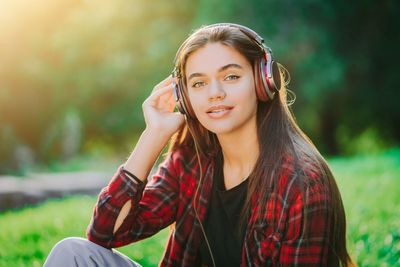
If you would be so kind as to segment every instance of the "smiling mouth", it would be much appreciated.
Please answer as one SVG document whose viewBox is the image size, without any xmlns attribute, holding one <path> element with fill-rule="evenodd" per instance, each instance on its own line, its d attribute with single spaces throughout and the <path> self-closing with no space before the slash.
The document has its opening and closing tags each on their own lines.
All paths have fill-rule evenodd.
<svg viewBox="0 0 400 267">
<path fill-rule="evenodd" d="M 232 109 L 234 108 L 231 107 L 229 108 L 223 108 L 217 109 L 210 111 L 206 112 L 209 113 L 218 113 L 231 110 Z"/>
<path fill-rule="evenodd" d="M 233 107 L 229 107 L 225 108 L 219 108 L 206 112 L 209 117 L 213 119 L 221 119 L 229 115 Z"/>
<path fill-rule="evenodd" d="M 216 110 L 208 112 L 206 113 L 218 113 L 222 112 L 226 110 L 229 110 L 227 109 L 218 109 L 220 110 Z"/>
</svg>

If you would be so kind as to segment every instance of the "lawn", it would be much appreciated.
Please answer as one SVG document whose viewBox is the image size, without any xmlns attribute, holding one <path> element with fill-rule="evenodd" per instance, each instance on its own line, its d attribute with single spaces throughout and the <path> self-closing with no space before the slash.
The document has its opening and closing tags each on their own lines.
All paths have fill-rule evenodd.
<svg viewBox="0 0 400 267">
<path fill-rule="evenodd" d="M 394 149 L 378 155 L 359 156 L 350 158 L 330 158 L 329 162 L 335 175 L 341 191 L 346 210 L 348 226 L 348 246 L 351 254 L 359 266 L 400 266 L 400 149 Z M 75 196 L 60 200 L 52 200 L 35 207 L 11 211 L 0 214 L 0 266 L 42 266 L 45 258 L 53 245 L 62 238 L 70 236 L 84 236 L 85 229 L 90 219 L 92 207 L 96 201 L 96 197 L 80 196 Z M 139 262 L 144 266 L 157 266 L 158 262 L 162 255 L 169 229 L 165 229 L 153 237 L 135 244 L 123 248 L 119 250 Z"/>
<path fill-rule="evenodd" d="M 93 206 L 96 200 L 96 197 L 80 196 L 75 196 L 60 200 L 56 200 L 48 201 L 40 206 L 7 213 L 0 215 L 0 259 L 0 266 L 42 266 L 44 261 L 52 246 L 58 242 L 62 238 L 70 236 L 85 236 L 85 231 L 90 219 Z M 135 244 L 119 249 L 118 250 L 138 261 L 144 266 L 156 266 L 162 255 L 163 250 L 168 234 L 168 228 L 167 228 L 151 238 Z"/>
</svg>

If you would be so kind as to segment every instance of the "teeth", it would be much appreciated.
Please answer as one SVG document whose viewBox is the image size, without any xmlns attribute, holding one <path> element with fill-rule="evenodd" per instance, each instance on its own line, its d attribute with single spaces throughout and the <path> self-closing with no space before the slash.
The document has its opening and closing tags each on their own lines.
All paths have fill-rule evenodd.
<svg viewBox="0 0 400 267">
<path fill-rule="evenodd" d="M 210 112 L 212 113 L 216 113 L 221 112 L 227 110 L 225 109 L 220 109 L 218 110 L 214 110 Z"/>
</svg>

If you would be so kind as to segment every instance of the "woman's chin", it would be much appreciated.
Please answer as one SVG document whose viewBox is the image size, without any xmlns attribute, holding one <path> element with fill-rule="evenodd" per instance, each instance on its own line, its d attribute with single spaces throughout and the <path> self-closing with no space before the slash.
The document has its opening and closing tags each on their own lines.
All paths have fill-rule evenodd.
<svg viewBox="0 0 400 267">
<path fill-rule="evenodd" d="M 203 125 L 206 129 L 213 133 L 217 135 L 223 135 L 228 134 L 232 132 L 234 128 L 234 125 L 229 124 L 225 123 L 224 124 L 220 123 L 219 124 L 213 123 L 214 124 L 209 124 Z"/>
</svg>

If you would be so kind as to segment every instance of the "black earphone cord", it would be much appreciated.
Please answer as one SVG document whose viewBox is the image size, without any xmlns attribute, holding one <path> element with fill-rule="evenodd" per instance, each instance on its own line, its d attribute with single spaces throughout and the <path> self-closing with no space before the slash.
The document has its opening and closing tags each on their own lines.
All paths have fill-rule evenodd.
<svg viewBox="0 0 400 267">
<path fill-rule="evenodd" d="M 184 115 L 185 120 L 188 126 L 188 128 L 192 135 L 194 142 L 196 153 L 198 161 L 200 168 L 200 177 L 199 182 L 194 195 L 193 202 L 193 207 L 195 214 L 200 226 L 201 230 L 206 242 L 207 247 L 209 251 L 213 265 L 215 267 L 217 267 L 216 266 L 212 251 L 202 223 L 199 217 L 197 210 L 195 206 L 195 201 L 198 194 L 203 177 L 201 160 L 200 159 L 197 143 L 197 142 L 187 122 L 187 117 L 188 116 Z"/>
</svg>

